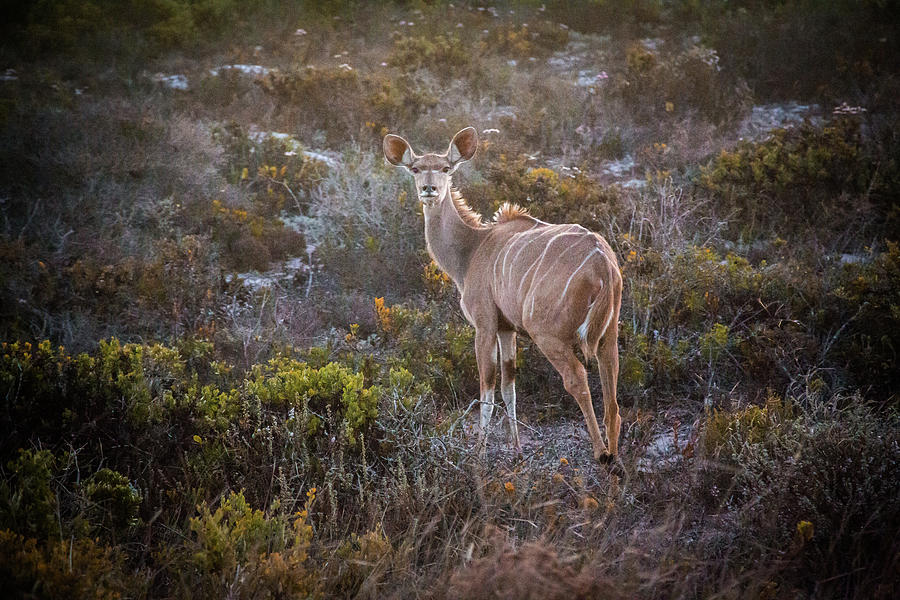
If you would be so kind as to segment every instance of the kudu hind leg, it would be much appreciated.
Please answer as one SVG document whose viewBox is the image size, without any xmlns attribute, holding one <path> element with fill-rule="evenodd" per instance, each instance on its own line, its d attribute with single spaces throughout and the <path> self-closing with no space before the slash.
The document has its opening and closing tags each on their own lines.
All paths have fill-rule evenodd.
<svg viewBox="0 0 900 600">
<path fill-rule="evenodd" d="M 550 337 L 533 337 L 535 342 L 543 353 L 562 377 L 565 389 L 573 396 L 582 412 L 592 441 L 594 460 L 602 460 L 609 456 L 605 445 L 602 439 L 592 402 L 585 367 L 577 358 L 570 343 Z"/>
<path fill-rule="evenodd" d="M 601 382 L 604 406 L 604 421 L 610 456 L 610 460 L 618 454 L 618 441 L 621 425 L 621 421 L 617 399 L 617 381 L 619 370 L 618 341 L 618 322 L 621 304 L 621 288 L 613 296 L 608 317 L 608 325 L 601 338 L 598 342 L 598 347 L 595 355 L 598 365 Z"/>
<path fill-rule="evenodd" d="M 501 394 L 506 410 L 510 430 L 511 444 L 521 454 L 521 446 L 518 433 L 516 407 L 515 375 L 516 371 L 516 331 L 500 331 L 497 336 L 499 345 L 501 372 Z"/>
<path fill-rule="evenodd" d="M 604 406 L 604 421 L 609 451 L 612 458 L 618 454 L 618 441 L 621 425 L 621 420 L 616 396 L 619 367 L 617 336 L 616 328 L 614 323 L 601 342 L 597 357 L 601 381 Z"/>
</svg>

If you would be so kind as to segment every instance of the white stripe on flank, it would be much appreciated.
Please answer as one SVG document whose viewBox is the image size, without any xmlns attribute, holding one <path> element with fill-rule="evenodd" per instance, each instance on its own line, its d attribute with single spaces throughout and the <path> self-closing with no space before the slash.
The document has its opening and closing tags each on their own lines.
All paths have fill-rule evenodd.
<svg viewBox="0 0 900 600">
<path fill-rule="evenodd" d="M 531 232 L 531 228 L 525 232 L 523 232 L 523 235 L 527 234 L 531 234 L 533 237 L 520 247 L 512 259 L 511 263 L 513 266 L 524 249 L 539 239 L 548 232 L 547 231 L 539 232 L 535 235 Z M 535 227 L 538 225 L 536 223 Z"/>
<path fill-rule="evenodd" d="M 575 276 L 591 257 L 596 253 L 601 253 L 600 248 L 595 248 L 586 255 L 582 262 L 576 270 L 571 274 L 557 303 L 557 305 L 563 300 L 567 292 L 568 288 L 572 281 Z"/>
<path fill-rule="evenodd" d="M 613 315 L 613 311 L 611 306 L 609 312 L 609 313 L 605 323 L 598 337 L 598 340 L 603 339 L 604 336 L 611 322 Z"/>
<path fill-rule="evenodd" d="M 503 257 L 503 263 L 502 274 L 505 279 L 506 265 L 506 259 L 513 246 L 521 239 L 531 232 L 531 230 L 540 225 L 540 223 L 535 223 L 527 230 L 516 233 L 508 240 L 497 254 L 493 267 L 494 279 L 498 280 L 497 266 L 500 261 L 501 253 Z M 507 248 L 505 252 L 502 252 L 503 248 Z"/>
<path fill-rule="evenodd" d="M 567 252 L 577 246 L 577 243 L 568 247 L 558 254 L 551 263 L 548 264 L 548 267 L 538 280 L 534 281 L 531 287 L 531 307 L 529 313 L 529 319 L 533 316 L 535 293 L 540 283 L 552 270 L 553 265 Z M 537 269 L 534 273 L 537 274 Z"/>
<path fill-rule="evenodd" d="M 515 242 L 512 242 L 505 255 L 503 261 L 502 276 L 505 281 L 506 275 L 507 259 L 513 244 L 517 243 L 530 236 L 534 236 L 523 244 L 521 246 L 510 262 L 510 265 L 514 265 L 516 260 L 523 249 L 547 233 L 546 231 L 538 232 L 535 236 L 533 230 L 540 225 L 536 223 L 529 229 L 514 235 Z"/>
<path fill-rule="evenodd" d="M 540 255 L 529 267 L 524 274 L 520 282 L 516 297 L 518 300 L 518 296 L 521 292 L 522 286 L 531 270 L 537 266 L 536 273 L 544 259 L 547 252 L 554 241 L 558 238 L 565 235 L 570 235 L 576 232 L 567 232 L 559 233 L 549 240 L 546 247 Z"/>
</svg>

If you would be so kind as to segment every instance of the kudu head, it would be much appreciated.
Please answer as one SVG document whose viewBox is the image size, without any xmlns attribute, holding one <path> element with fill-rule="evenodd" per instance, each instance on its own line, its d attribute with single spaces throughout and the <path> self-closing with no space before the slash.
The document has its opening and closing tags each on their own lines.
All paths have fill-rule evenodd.
<svg viewBox="0 0 900 600">
<path fill-rule="evenodd" d="M 393 165 L 405 168 L 411 172 L 414 178 L 418 197 L 426 207 L 432 207 L 442 198 L 449 196 L 452 174 L 459 165 L 473 157 L 477 147 L 477 132 L 472 126 L 458 132 L 453 138 L 447 151 L 443 154 L 429 153 L 422 155 L 416 155 L 407 141 L 400 136 L 389 134 L 384 138 L 383 149 L 386 159 Z"/>
</svg>

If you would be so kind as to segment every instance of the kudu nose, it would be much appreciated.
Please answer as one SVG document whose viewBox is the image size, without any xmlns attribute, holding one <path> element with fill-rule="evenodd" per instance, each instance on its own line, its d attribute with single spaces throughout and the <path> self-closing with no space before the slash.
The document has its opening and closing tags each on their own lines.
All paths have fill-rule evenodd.
<svg viewBox="0 0 900 600">
<path fill-rule="evenodd" d="M 437 189 L 435 185 L 423 185 L 422 187 L 422 191 L 423 195 L 432 195 L 436 194 Z"/>
</svg>

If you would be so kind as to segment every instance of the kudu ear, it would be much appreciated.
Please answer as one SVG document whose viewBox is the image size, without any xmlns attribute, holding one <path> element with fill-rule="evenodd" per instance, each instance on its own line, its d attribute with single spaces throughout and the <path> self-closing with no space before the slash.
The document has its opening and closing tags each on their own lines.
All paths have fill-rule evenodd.
<svg viewBox="0 0 900 600">
<path fill-rule="evenodd" d="M 467 127 L 456 134 L 450 144 L 448 152 L 448 158 L 451 164 L 455 166 L 459 163 L 470 160 L 475 154 L 477 147 L 477 131 L 472 127 Z"/>
<path fill-rule="evenodd" d="M 408 142 L 402 137 L 392 134 L 387 134 L 383 141 L 383 151 L 386 158 L 390 163 L 396 166 L 401 166 L 409 168 L 414 160 L 415 156 Z"/>
</svg>

